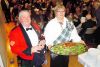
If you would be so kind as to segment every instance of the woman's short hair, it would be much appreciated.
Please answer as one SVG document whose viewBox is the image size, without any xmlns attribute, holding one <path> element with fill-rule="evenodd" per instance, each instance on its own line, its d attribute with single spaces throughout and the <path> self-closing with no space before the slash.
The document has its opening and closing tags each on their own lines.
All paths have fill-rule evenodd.
<svg viewBox="0 0 100 67">
<path fill-rule="evenodd" d="M 62 4 L 57 4 L 54 9 L 54 10 L 56 14 L 56 11 L 60 9 L 64 9 L 65 11 L 65 8 L 63 4 L 61 3 Z"/>
</svg>

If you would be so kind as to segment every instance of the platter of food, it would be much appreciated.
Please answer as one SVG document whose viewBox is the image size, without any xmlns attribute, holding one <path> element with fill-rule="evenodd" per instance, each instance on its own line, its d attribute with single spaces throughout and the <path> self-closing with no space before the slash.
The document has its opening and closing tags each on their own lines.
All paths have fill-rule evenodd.
<svg viewBox="0 0 100 67">
<path fill-rule="evenodd" d="M 77 43 L 69 42 L 65 42 L 67 43 L 62 43 L 56 44 L 49 50 L 55 54 L 62 55 L 78 55 L 83 53 L 87 51 L 87 46 L 85 44 L 81 43 Z"/>
</svg>

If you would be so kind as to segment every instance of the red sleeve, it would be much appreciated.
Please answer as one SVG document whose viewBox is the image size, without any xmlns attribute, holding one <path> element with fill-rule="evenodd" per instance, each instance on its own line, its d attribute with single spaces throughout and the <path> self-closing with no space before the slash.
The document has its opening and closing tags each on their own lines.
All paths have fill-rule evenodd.
<svg viewBox="0 0 100 67">
<path fill-rule="evenodd" d="M 33 55 L 27 55 L 24 53 L 23 52 L 27 47 L 25 40 L 24 42 L 23 39 L 24 41 L 23 37 L 21 37 L 19 33 L 21 32 L 11 32 L 9 36 L 10 42 L 10 44 L 12 52 L 16 54 L 24 59 L 31 60 L 33 59 Z"/>
</svg>

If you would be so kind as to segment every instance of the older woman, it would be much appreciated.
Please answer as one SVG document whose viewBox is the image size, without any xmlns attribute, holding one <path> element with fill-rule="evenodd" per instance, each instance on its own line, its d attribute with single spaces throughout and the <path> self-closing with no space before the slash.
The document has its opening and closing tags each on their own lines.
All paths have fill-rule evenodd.
<svg viewBox="0 0 100 67">
<path fill-rule="evenodd" d="M 65 8 L 62 4 L 58 4 L 55 8 L 55 18 L 51 20 L 50 20 L 45 28 L 44 34 L 46 41 L 46 46 L 47 44 L 48 48 L 51 48 L 54 44 L 66 42 L 72 41 L 73 42 L 81 42 L 81 39 L 77 32 L 76 28 L 75 27 L 72 22 L 69 21 L 65 16 Z M 63 57 L 59 57 L 59 58 L 58 60 L 56 56 L 55 60 L 54 58 L 52 59 L 52 56 L 51 59 L 52 60 L 54 60 L 51 62 L 54 62 L 54 64 L 51 63 L 51 66 L 54 67 L 67 67 L 68 66 L 67 61 L 68 63 L 68 57 L 65 57 L 63 60 Z M 65 64 L 63 63 L 65 60 L 66 63 Z M 56 66 L 57 63 L 58 66 Z"/>
</svg>

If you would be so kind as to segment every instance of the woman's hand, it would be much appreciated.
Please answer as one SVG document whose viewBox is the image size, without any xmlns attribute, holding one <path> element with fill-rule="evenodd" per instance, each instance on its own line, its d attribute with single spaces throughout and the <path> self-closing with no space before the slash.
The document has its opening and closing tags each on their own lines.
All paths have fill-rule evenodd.
<svg viewBox="0 0 100 67">
<path fill-rule="evenodd" d="M 48 45 L 48 49 L 50 50 L 52 46 L 53 45 Z"/>
</svg>

